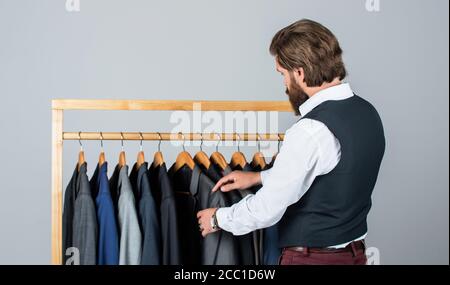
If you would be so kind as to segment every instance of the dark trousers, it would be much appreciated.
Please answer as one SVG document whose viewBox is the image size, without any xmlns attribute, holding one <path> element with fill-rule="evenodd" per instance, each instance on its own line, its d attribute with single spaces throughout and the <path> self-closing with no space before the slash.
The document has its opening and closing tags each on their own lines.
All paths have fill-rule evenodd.
<svg viewBox="0 0 450 285">
<path fill-rule="evenodd" d="M 364 241 L 359 241 L 349 244 L 346 248 L 340 249 L 332 249 L 310 248 L 302 247 L 284 248 L 279 262 L 280 265 L 365 265 L 367 261 L 365 253 L 365 246 Z"/>
</svg>

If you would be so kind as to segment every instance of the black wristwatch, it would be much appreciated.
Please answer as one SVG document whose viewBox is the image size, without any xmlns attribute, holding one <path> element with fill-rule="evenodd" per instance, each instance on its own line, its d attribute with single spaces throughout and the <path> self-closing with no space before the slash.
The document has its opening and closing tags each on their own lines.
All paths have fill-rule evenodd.
<svg viewBox="0 0 450 285">
<path fill-rule="evenodd" d="M 219 230 L 220 230 L 220 228 L 218 224 L 216 213 L 217 213 L 218 207 L 213 214 L 211 218 L 211 224 L 212 228 L 214 231 Z"/>
</svg>

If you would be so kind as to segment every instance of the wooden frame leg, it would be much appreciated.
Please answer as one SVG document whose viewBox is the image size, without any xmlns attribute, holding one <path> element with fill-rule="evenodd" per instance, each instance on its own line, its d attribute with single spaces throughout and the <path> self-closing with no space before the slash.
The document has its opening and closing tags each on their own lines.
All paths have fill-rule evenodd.
<svg viewBox="0 0 450 285">
<path fill-rule="evenodd" d="M 54 265 L 62 265 L 62 185 L 62 164 L 63 142 L 63 110 L 52 110 L 52 179 L 51 212 L 51 249 L 52 253 L 51 258 L 51 263 Z"/>
</svg>

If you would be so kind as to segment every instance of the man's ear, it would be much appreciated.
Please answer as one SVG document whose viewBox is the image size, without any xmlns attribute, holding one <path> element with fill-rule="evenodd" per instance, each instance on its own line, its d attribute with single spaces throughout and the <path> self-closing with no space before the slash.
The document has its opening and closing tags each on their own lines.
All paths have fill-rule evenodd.
<svg viewBox="0 0 450 285">
<path fill-rule="evenodd" d="M 305 84 L 305 76 L 304 69 L 302 68 L 297 68 L 299 69 L 295 69 L 293 73 L 294 77 L 295 83 L 297 83 L 297 85 L 302 86 Z"/>
</svg>

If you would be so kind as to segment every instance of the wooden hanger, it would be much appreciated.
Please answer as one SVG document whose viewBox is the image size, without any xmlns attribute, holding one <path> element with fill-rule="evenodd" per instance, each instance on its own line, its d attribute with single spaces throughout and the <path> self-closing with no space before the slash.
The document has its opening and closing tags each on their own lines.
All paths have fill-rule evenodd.
<svg viewBox="0 0 450 285">
<path fill-rule="evenodd" d="M 82 149 L 79 153 L 78 160 L 78 171 L 80 170 L 81 166 L 85 163 L 85 159 L 84 152 Z"/>
<path fill-rule="evenodd" d="M 202 148 L 203 142 L 203 136 L 201 133 L 201 138 L 200 151 L 196 153 L 196 154 L 194 157 L 194 161 L 198 164 L 202 166 L 206 169 L 209 169 L 211 162 L 209 158 Z"/>
<path fill-rule="evenodd" d="M 101 167 L 105 162 L 106 161 L 105 158 L 105 154 L 103 148 L 103 136 L 102 132 L 100 132 L 101 146 L 101 152 L 100 152 L 98 165 Z"/>
<path fill-rule="evenodd" d="M 119 155 L 119 163 L 118 161 L 119 167 L 122 167 L 126 165 L 126 159 L 125 152 L 123 151 L 121 151 Z"/>
<path fill-rule="evenodd" d="M 240 143 L 241 139 L 238 133 L 237 135 L 239 139 L 238 142 L 238 151 L 234 153 L 233 154 L 231 158 L 230 164 L 232 168 L 236 168 L 238 165 L 241 169 L 245 169 L 244 168 L 247 163 L 245 156 L 240 150 Z"/>
<path fill-rule="evenodd" d="M 143 150 L 143 137 L 142 133 L 138 133 L 140 134 L 141 141 L 140 142 L 140 150 L 137 156 L 136 168 L 140 168 L 145 162 L 145 156 Z"/>
<path fill-rule="evenodd" d="M 253 167 L 260 167 L 260 169 L 264 169 L 266 167 L 266 163 L 263 154 L 261 152 L 257 152 L 253 157 L 252 162 L 253 163 L 251 163 Z"/>
<path fill-rule="evenodd" d="M 140 151 L 137 156 L 137 161 L 136 165 L 138 168 L 144 164 L 145 162 L 145 156 L 143 151 Z"/>
<path fill-rule="evenodd" d="M 81 132 L 79 132 L 78 136 L 79 136 L 80 152 L 79 150 L 78 161 L 77 167 L 78 165 L 78 171 L 79 171 L 81 167 L 85 162 L 85 157 L 83 149 L 83 146 L 81 142 Z"/>
<path fill-rule="evenodd" d="M 126 165 L 126 156 L 125 154 L 123 140 L 124 140 L 123 133 L 119 133 L 121 134 L 121 140 L 122 150 L 119 155 L 119 160 L 118 164 L 120 168 Z"/>
<path fill-rule="evenodd" d="M 158 146 L 158 150 L 154 155 L 154 157 L 152 165 L 153 168 L 161 166 L 164 162 L 163 156 L 160 150 L 160 147 L 162 139 L 161 135 L 158 131 L 159 138 L 160 138 Z"/>
<path fill-rule="evenodd" d="M 210 161 L 221 168 L 222 171 L 225 170 L 228 165 L 228 163 L 220 152 L 218 152 L 218 146 L 221 140 L 221 136 L 218 134 L 217 134 L 219 138 L 218 142 L 216 146 L 216 151 L 212 153 L 210 157 Z"/>
<path fill-rule="evenodd" d="M 105 162 L 106 161 L 105 157 L 105 153 L 102 151 L 99 156 L 99 163 L 98 161 L 99 166 L 102 166 Z"/>
<path fill-rule="evenodd" d="M 251 163 L 254 168 L 259 166 L 261 170 L 262 169 L 265 169 L 266 165 L 266 162 L 263 155 L 260 150 L 260 137 L 258 133 L 258 152 L 253 156 L 252 163 Z"/>
<path fill-rule="evenodd" d="M 162 165 L 164 162 L 164 160 L 161 151 L 160 153 L 159 151 L 154 154 L 154 159 L 152 165 L 153 167 L 157 167 Z"/>
<path fill-rule="evenodd" d="M 185 138 L 183 134 L 181 133 L 180 133 L 183 137 L 183 152 L 182 152 L 178 155 L 176 159 L 175 166 L 174 170 L 177 171 L 183 167 L 185 165 L 186 165 L 192 170 L 194 169 L 195 165 L 195 163 L 190 154 L 185 150 L 185 146 L 184 141 L 185 143 Z"/>
</svg>

